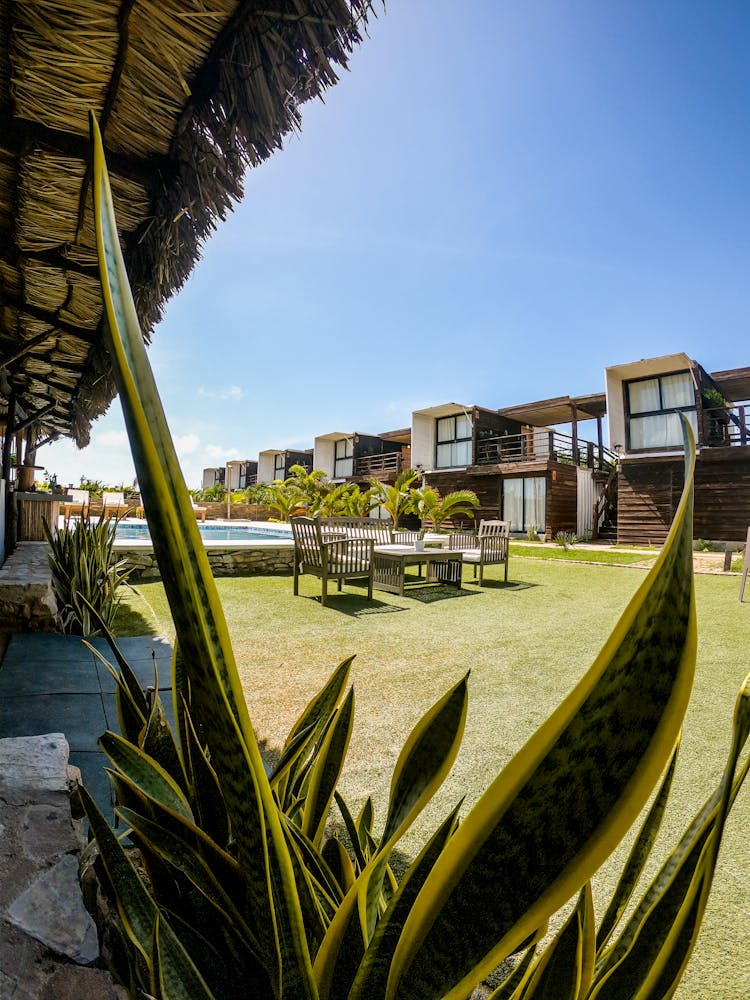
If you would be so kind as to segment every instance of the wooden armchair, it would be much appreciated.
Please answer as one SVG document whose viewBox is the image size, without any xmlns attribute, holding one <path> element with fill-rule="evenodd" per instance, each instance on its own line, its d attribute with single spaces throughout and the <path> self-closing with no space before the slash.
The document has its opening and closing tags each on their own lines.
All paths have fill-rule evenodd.
<svg viewBox="0 0 750 1000">
<path fill-rule="evenodd" d="M 293 593 L 297 597 L 299 590 L 298 583 L 300 574 L 311 574 L 321 578 L 321 606 L 326 604 L 329 580 L 336 580 L 340 592 L 345 581 L 356 579 L 366 579 L 368 583 L 368 600 L 372 600 L 373 582 L 373 560 L 374 540 L 370 538 L 346 538 L 343 532 L 334 537 L 329 530 L 324 537 L 320 519 L 300 516 L 290 518 L 295 547 L 294 560 Z"/>
<path fill-rule="evenodd" d="M 483 586 L 483 574 L 485 565 L 504 564 L 504 582 L 508 580 L 509 538 L 510 522 L 498 520 L 481 520 L 478 533 L 454 533 L 449 536 L 449 549 L 462 551 L 462 562 L 473 565 L 473 576 L 476 581 L 478 567 L 479 570 L 479 587 Z"/>
</svg>

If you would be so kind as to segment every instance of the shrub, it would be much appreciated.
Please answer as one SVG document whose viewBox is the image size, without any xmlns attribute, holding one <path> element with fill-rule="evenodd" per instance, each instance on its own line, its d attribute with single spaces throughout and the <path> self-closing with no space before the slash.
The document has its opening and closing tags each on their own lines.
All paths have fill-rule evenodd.
<svg viewBox="0 0 750 1000">
<path fill-rule="evenodd" d="M 118 559 L 113 547 L 115 520 L 101 516 L 96 521 L 85 515 L 71 525 L 67 523 L 54 534 L 43 521 L 45 533 L 50 549 L 49 559 L 61 630 L 65 633 L 83 635 L 96 634 L 99 629 L 98 618 L 107 628 L 112 624 L 119 602 L 117 590 L 126 581 L 132 570 L 124 559 Z M 92 616 L 92 608 L 96 613 L 96 617 Z"/>
<path fill-rule="evenodd" d="M 579 540 L 577 535 L 571 531 L 561 530 L 556 533 L 555 537 L 555 541 L 557 545 L 567 550 L 575 545 Z"/>
</svg>

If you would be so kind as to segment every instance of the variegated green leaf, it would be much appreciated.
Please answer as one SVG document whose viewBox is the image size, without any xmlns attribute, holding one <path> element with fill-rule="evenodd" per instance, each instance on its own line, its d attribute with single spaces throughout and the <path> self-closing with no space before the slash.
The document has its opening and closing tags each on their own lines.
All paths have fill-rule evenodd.
<svg viewBox="0 0 750 1000">
<path fill-rule="evenodd" d="M 389 810 L 384 833 L 378 848 L 343 901 L 328 931 L 315 960 L 315 974 L 321 998 L 344 996 L 356 973 L 354 958 L 362 952 L 372 936 L 389 858 L 393 847 L 437 790 L 452 766 L 462 738 L 467 706 L 467 674 L 425 714 L 410 735 L 398 759 L 392 780 Z M 355 918 L 355 906 L 359 916 L 359 927 Z M 366 828 L 366 824 L 360 822 L 360 829 Z"/>
<path fill-rule="evenodd" d="M 482 796 L 441 855 L 414 905 L 394 956 L 386 997 L 460 1000 L 501 961 L 513 952 L 593 875 L 641 812 L 675 745 L 692 686 L 696 645 L 695 610 L 692 575 L 692 485 L 695 457 L 693 432 L 684 420 L 686 440 L 685 489 L 663 550 L 589 671 Z"/>
<path fill-rule="evenodd" d="M 198 730 L 206 737 L 233 822 L 233 831 L 247 875 L 248 902 L 259 916 L 269 969 L 278 991 L 297 992 L 300 1000 L 316 996 L 291 860 L 247 710 L 222 609 L 145 350 L 121 252 L 99 130 L 92 114 L 94 212 L 102 290 L 110 338 L 110 353 L 151 536 L 191 684 L 191 707 Z"/>
<path fill-rule="evenodd" d="M 303 809 L 301 826 L 304 834 L 317 846 L 319 846 L 333 795 L 340 776 L 351 735 L 354 715 L 354 693 L 351 687 L 346 697 L 332 719 L 315 760 Z"/>
<path fill-rule="evenodd" d="M 577 905 L 570 916 L 554 939 L 542 953 L 523 992 L 523 1000 L 581 1000 L 587 993 L 592 981 L 595 951 L 594 916 L 590 882 L 579 893 Z"/>
<path fill-rule="evenodd" d="M 658 793 L 655 798 L 628 857 L 627 861 L 598 930 L 596 946 L 597 954 L 604 948 L 626 908 L 649 857 L 657 836 L 666 807 L 676 767 L 679 745 L 678 741 Z"/>
<path fill-rule="evenodd" d="M 633 997 L 639 1000 L 660 1000 L 671 996 L 679 983 L 695 944 L 708 899 L 726 817 L 750 769 L 750 758 L 746 758 L 739 772 L 735 775 L 740 756 L 750 733 L 750 676 L 740 691 L 735 712 L 733 743 L 722 781 L 692 822 L 652 884 L 616 942 L 604 956 L 597 969 L 595 985 L 590 996 L 599 1000 L 622 1000 Z"/>
<path fill-rule="evenodd" d="M 406 917 L 429 872 L 448 840 L 454 833 L 458 824 L 459 803 L 425 844 L 417 858 L 406 871 L 397 890 L 380 920 L 358 969 L 347 1000 L 370 1000 L 384 995 L 391 960 Z"/>
<path fill-rule="evenodd" d="M 154 927 L 154 941 L 153 946 L 155 979 L 158 984 L 160 997 L 170 1000 L 217 1000 L 179 940 L 165 919 L 157 914 Z"/>
<path fill-rule="evenodd" d="M 131 743 L 114 733 L 106 731 L 100 739 L 99 743 L 107 757 L 121 773 L 148 796 L 158 802 L 166 809 L 193 822 L 194 818 L 187 799 L 177 783 L 159 763 Z"/>
</svg>

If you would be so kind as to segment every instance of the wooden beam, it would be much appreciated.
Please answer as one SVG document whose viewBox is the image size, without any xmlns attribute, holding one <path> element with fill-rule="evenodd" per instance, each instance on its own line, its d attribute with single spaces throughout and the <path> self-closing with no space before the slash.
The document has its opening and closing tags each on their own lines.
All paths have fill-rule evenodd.
<svg viewBox="0 0 750 1000">
<path fill-rule="evenodd" d="M 573 460 L 575 465 L 579 465 L 578 442 L 578 431 L 577 408 L 575 403 L 571 401 L 570 403 L 571 419 L 571 432 L 572 442 Z"/>
<path fill-rule="evenodd" d="M 57 407 L 57 401 L 55 400 L 41 410 L 29 415 L 22 421 L 16 425 L 15 430 L 18 432 L 25 430 L 33 424 L 40 421 Z"/>
</svg>

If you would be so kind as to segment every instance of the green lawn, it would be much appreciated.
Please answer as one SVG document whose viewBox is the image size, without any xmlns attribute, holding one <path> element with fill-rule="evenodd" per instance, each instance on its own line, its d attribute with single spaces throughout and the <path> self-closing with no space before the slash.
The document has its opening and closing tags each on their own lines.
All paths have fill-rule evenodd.
<svg viewBox="0 0 750 1000">
<path fill-rule="evenodd" d="M 648 566 L 656 559 L 658 553 L 655 550 L 652 554 L 641 552 L 624 551 L 611 548 L 594 549 L 590 548 L 570 548 L 566 550 L 562 547 L 553 548 L 545 545 L 525 544 L 510 544 L 510 555 L 519 557 L 530 558 L 615 565 L 623 566 L 637 564 Z"/>
<path fill-rule="evenodd" d="M 470 668 L 470 707 L 463 747 L 451 774 L 422 821 L 422 831 L 433 828 L 462 794 L 469 805 L 581 676 L 645 574 L 642 570 L 515 557 L 510 563 L 510 585 L 495 583 L 481 590 L 468 584 L 460 591 L 423 589 L 403 598 L 376 592 L 375 602 L 365 602 L 360 589 L 348 588 L 323 609 L 317 600 L 319 581 L 302 577 L 300 598 L 294 598 L 289 577 L 254 577 L 217 580 L 258 739 L 271 749 L 279 745 L 297 715 L 340 659 L 355 652 L 356 721 L 342 790 L 354 808 L 372 794 L 381 824 L 390 773 L 410 728 L 444 690 Z M 750 667 L 747 656 L 750 604 L 739 605 L 737 577 L 697 576 L 699 655 L 693 698 L 685 724 L 681 761 L 661 842 L 664 853 L 719 780 L 728 746 L 730 721 L 737 689 Z M 728 823 L 718 875 L 698 948 L 678 995 L 679 1000 L 745 1000 L 750 994 L 750 964 L 744 958 L 750 951 L 750 870 L 747 831 L 750 827 L 750 786 L 742 792 Z M 155 631 L 171 635 L 162 585 L 148 582 L 126 597 L 117 623 L 122 635 Z M 598 877 L 595 892 L 600 899 L 617 873 L 613 863 Z M 418 839 L 413 834 L 402 846 L 413 852 Z M 626 851 L 623 845 L 616 856 L 620 864 Z M 491 567 L 490 580 L 500 575 Z"/>
</svg>

